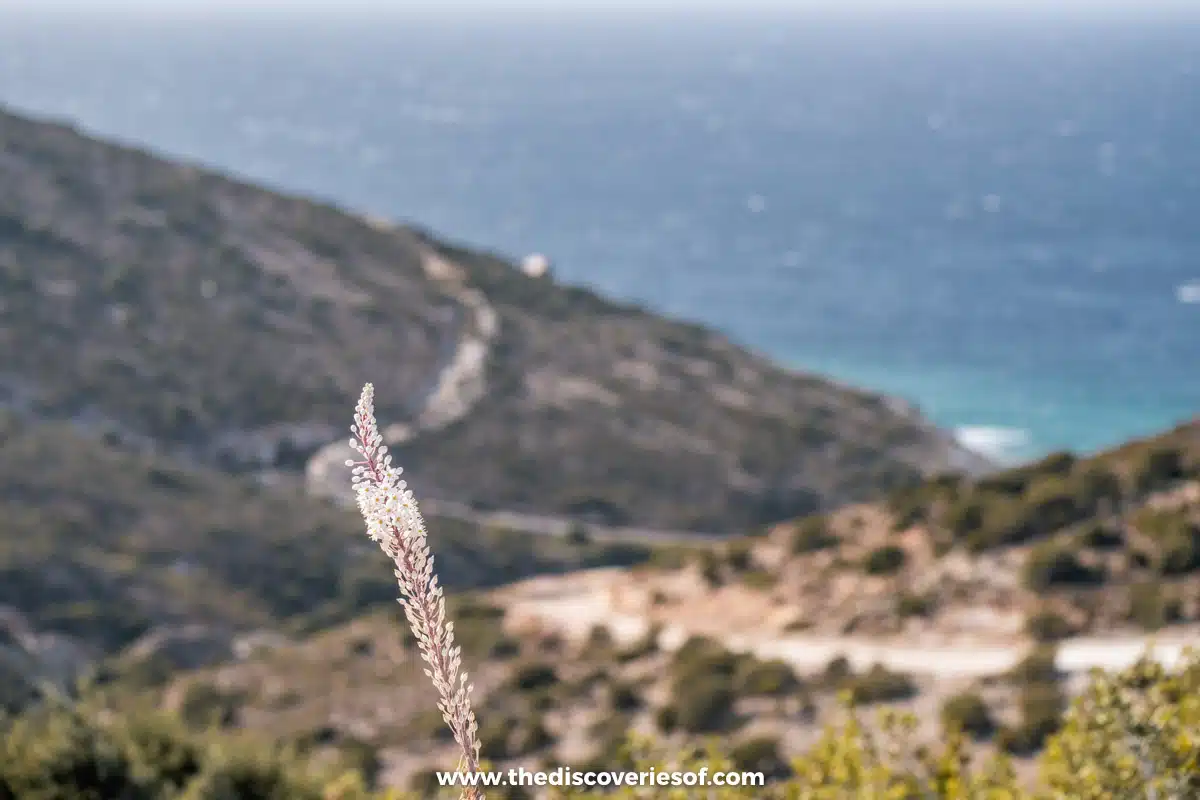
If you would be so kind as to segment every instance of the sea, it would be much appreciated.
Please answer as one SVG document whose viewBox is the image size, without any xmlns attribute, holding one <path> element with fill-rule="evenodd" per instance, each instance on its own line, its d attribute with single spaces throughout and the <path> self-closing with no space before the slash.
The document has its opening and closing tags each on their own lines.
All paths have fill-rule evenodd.
<svg viewBox="0 0 1200 800">
<path fill-rule="evenodd" d="M 0 103 L 19 111 L 70 119 L 88 131 L 367 213 L 418 224 L 454 240 L 520 258 L 536 252 L 550 257 L 557 279 L 714 327 L 784 364 L 905 397 L 971 447 L 1011 463 L 1063 448 L 1085 453 L 1172 426 L 1200 413 L 1200 29 L 1198 20 L 899 16 L 841 19 L 782 14 L 364 16 L 27 17 L 0 13 Z"/>
</svg>

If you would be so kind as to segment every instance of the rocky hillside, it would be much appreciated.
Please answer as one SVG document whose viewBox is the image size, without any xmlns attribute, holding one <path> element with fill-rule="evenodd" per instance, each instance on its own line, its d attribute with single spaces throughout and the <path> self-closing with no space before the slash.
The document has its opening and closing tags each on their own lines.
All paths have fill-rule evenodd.
<svg viewBox="0 0 1200 800">
<path fill-rule="evenodd" d="M 1119 668 L 1138 657 L 1154 632 L 1160 658 L 1169 661 L 1200 631 L 1200 422 L 1087 459 L 1062 454 L 978 480 L 939 478 L 875 504 L 857 505 L 775 526 L 769 532 L 692 549 L 660 550 L 650 564 L 541 577 L 456 599 L 451 612 L 478 694 L 484 755 L 503 765 L 532 768 L 562 764 L 581 768 L 620 763 L 620 746 L 628 730 L 663 738 L 676 750 L 717 733 L 742 767 L 784 774 L 786 761 L 810 748 L 824 724 L 836 719 L 838 691 L 860 706 L 893 705 L 917 713 L 922 740 L 935 741 L 951 726 L 962 727 L 978 751 L 1002 750 L 1016 756 L 1021 772 L 1061 723 L 1061 713 L 1091 667 Z M 142 697 L 194 720 L 216 719 L 320 750 L 366 752 L 382 784 L 428 786 L 428 770 L 454 759 L 453 745 L 427 697 L 414 643 L 397 611 L 366 616 L 303 641 L 272 645 L 249 657 L 177 676 Z"/>
<path fill-rule="evenodd" d="M 0 411 L 0 708 L 25 701 L 39 678 L 66 683 L 83 670 L 121 651 L 142 675 L 224 661 L 246 642 L 296 635 L 360 615 L 373 607 L 394 606 L 397 590 L 385 557 L 366 537 L 358 515 L 306 496 L 299 485 L 273 484 L 114 448 L 62 425 L 30 422 Z M 451 588 L 493 586 L 534 574 L 644 561 L 648 551 L 635 546 L 588 544 L 477 527 L 431 516 L 429 522 L 440 573 Z"/>
<path fill-rule="evenodd" d="M 711 332 L 523 273 L 501 258 L 446 244 L 419 230 L 363 219 L 318 202 L 272 193 L 215 173 L 88 138 L 71 127 L 0 112 L 0 404 L 32 419 L 63 420 L 123 448 L 163 452 L 233 471 L 302 472 L 316 453 L 309 480 L 325 491 L 338 453 L 321 448 L 340 439 L 359 389 L 367 379 L 377 384 L 381 415 L 419 494 L 489 508 L 556 514 L 609 523 L 728 532 L 865 498 L 930 474 L 981 464 L 914 413 L 889 399 L 781 369 Z"/>
<path fill-rule="evenodd" d="M 830 640 L 846 637 L 918 647 L 959 644 L 983 648 L 1090 635 L 1135 635 L 1172 626 L 1200 626 L 1200 421 L 1087 459 L 1059 453 L 1032 464 L 975 480 L 946 476 L 894 494 L 884 502 L 847 506 L 830 513 L 778 524 L 762 535 L 728 540 L 713 548 L 679 552 L 671 568 L 606 571 L 590 591 L 586 575 L 538 582 L 526 601 L 529 613 L 568 622 L 605 615 L 681 627 L 710 636 L 752 635 L 766 641 L 799 635 Z M 557 598 L 562 614 L 546 598 Z"/>
</svg>

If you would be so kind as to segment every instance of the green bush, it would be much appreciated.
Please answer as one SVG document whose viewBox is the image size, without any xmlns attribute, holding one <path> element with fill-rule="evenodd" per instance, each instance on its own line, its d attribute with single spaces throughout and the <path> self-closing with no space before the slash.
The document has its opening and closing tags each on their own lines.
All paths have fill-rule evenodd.
<svg viewBox="0 0 1200 800">
<path fill-rule="evenodd" d="M 602 661 L 607 661 L 613 656 L 616 646 L 616 642 L 607 626 L 598 624 L 592 627 L 584 644 L 582 654 L 584 658 Z"/>
<path fill-rule="evenodd" d="M 695 636 L 688 640 L 675 652 L 671 667 L 672 677 L 677 684 L 685 683 L 693 679 L 720 678 L 731 684 L 739 673 L 756 660 L 752 656 L 732 653 L 713 640 L 705 637 Z"/>
<path fill-rule="evenodd" d="M 915 594 L 905 591 L 898 596 L 896 603 L 896 612 L 901 618 L 924 617 L 931 615 L 936 607 L 937 599 L 934 593 Z"/>
<path fill-rule="evenodd" d="M 797 523 L 790 541 L 790 548 L 793 555 L 802 555 L 834 547 L 838 544 L 838 539 L 829 531 L 827 519 L 823 516 L 811 516 L 805 518 Z"/>
<path fill-rule="evenodd" d="M 1062 725 L 1066 702 L 1065 696 L 1058 684 L 1029 684 L 1022 687 L 1019 702 L 1021 717 L 1019 725 L 1002 729 L 997 738 L 998 745 L 1004 750 L 1015 755 L 1031 755 L 1042 749 L 1049 737 L 1058 731 Z"/>
<path fill-rule="evenodd" d="M 1129 605 L 1128 618 L 1145 630 L 1153 631 L 1179 621 L 1182 616 L 1182 602 L 1166 588 L 1155 582 L 1146 582 L 1133 585 L 1129 590 Z"/>
<path fill-rule="evenodd" d="M 717 676 L 707 676 L 674 683 L 671 704 L 674 710 L 671 720 L 674 727 L 693 734 L 724 732 L 732 728 L 735 722 L 734 705 L 737 698 L 727 680 Z"/>
<path fill-rule="evenodd" d="M 837 656 L 828 663 L 822 672 L 820 681 L 827 687 L 838 687 L 854 675 L 853 668 L 849 660 L 844 656 Z"/>
<path fill-rule="evenodd" d="M 189 724 L 198 727 L 213 725 L 224 727 L 234 724 L 240 709 L 245 700 L 244 693 L 221 688 L 207 681 L 191 681 L 184 689 L 180 702 L 179 713 L 182 719 Z"/>
<path fill-rule="evenodd" d="M 736 679 L 735 692 L 740 695 L 774 696 L 779 697 L 794 693 L 801 688 L 801 683 L 791 666 L 786 662 L 778 660 L 755 661 L 742 669 Z"/>
<path fill-rule="evenodd" d="M 852 702 L 856 705 L 863 705 L 897 701 L 909 699 L 917 694 L 916 684 L 911 677 L 902 673 L 892 672 L 880 664 L 876 664 L 863 674 L 846 679 L 841 688 L 849 692 Z"/>
<path fill-rule="evenodd" d="M 895 545 L 883 545 L 871 551 L 867 556 L 864 562 L 864 570 L 871 575 L 889 575 L 898 572 L 906 564 L 907 556 L 905 549 Z"/>
<path fill-rule="evenodd" d="M 237 734 L 196 734 L 165 714 L 139 711 L 111 719 L 101 706 L 86 700 L 73 707 L 54 704 L 33 709 L 15 720 L 0 725 L 0 798 L 6 790 L 13 800 L 318 800 L 329 796 L 345 800 L 366 800 L 362 777 L 348 781 L 346 775 L 322 775 L 291 754 Z M 327 793 L 336 784 L 346 789 L 336 796 Z"/>
<path fill-rule="evenodd" d="M 791 771 L 788 762 L 780 753 L 778 739 L 766 736 L 760 736 L 737 743 L 730 751 L 730 759 L 737 770 L 759 772 L 776 779 L 786 777 Z"/>
<path fill-rule="evenodd" d="M 736 572 L 743 572 L 750 569 L 753 565 L 753 542 L 743 539 L 736 539 L 725 542 L 724 552 L 725 562 Z"/>
<path fill-rule="evenodd" d="M 557 673 L 553 665 L 542 662 L 529 662 L 517 666 L 512 673 L 510 684 L 518 692 L 537 692 L 557 685 L 558 681 Z"/>
<path fill-rule="evenodd" d="M 1079 586 L 1096 585 L 1104 582 L 1106 575 L 1102 568 L 1088 566 L 1082 563 L 1077 552 L 1068 545 L 1047 542 L 1039 545 L 1030 551 L 1023 567 L 1023 580 L 1027 588 L 1039 593 L 1060 586 Z"/>
<path fill-rule="evenodd" d="M 1060 676 L 1057 666 L 1057 648 L 1048 644 L 1042 644 L 1035 647 L 1020 661 L 1010 670 L 1007 677 L 1015 685 L 1022 686 L 1055 683 Z"/>
<path fill-rule="evenodd" d="M 1138 456 L 1131 467 L 1130 474 L 1134 489 L 1139 494 L 1144 494 L 1165 488 L 1185 475 L 1183 456 L 1179 449 L 1171 446 L 1157 446 L 1146 450 Z"/>
<path fill-rule="evenodd" d="M 638 710 L 642 705 L 642 699 L 636 688 L 626 683 L 615 683 L 610 686 L 609 699 L 611 707 L 616 711 L 624 713 Z"/>
<path fill-rule="evenodd" d="M 1036 642 L 1045 643 L 1058 641 L 1067 638 L 1075 633 L 1075 629 L 1067 619 L 1057 612 L 1047 608 L 1035 612 L 1026 619 L 1026 631 Z"/>
<path fill-rule="evenodd" d="M 765 569 L 759 568 L 752 568 L 742 573 L 742 583 L 748 588 L 760 591 L 769 591 L 777 586 L 779 580 L 778 576 Z"/>
<path fill-rule="evenodd" d="M 717 553 L 710 549 L 705 549 L 698 552 L 695 557 L 700 570 L 701 576 L 710 588 L 715 588 L 724 584 L 721 567 L 721 563 Z"/>
<path fill-rule="evenodd" d="M 963 692 L 947 699 L 943 704 L 941 710 L 941 721 L 944 729 L 961 731 L 977 739 L 987 738 L 995 732 L 996 724 L 986 703 L 977 692 Z"/>
<path fill-rule="evenodd" d="M 1124 534 L 1120 527 L 1100 522 L 1090 523 L 1079 539 L 1081 544 L 1086 547 L 1098 550 L 1116 550 L 1122 548 L 1125 543 Z"/>
</svg>

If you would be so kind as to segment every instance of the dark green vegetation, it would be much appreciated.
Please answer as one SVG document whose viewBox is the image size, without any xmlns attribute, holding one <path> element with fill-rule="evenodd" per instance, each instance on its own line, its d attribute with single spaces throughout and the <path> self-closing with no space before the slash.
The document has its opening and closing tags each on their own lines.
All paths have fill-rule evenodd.
<svg viewBox="0 0 1200 800">
<path fill-rule="evenodd" d="M 67 425 L 27 423 L 0 411 L 0 606 L 18 611 L 0 615 L 0 669 L 21 670 L 21 639 L 42 631 L 64 636 L 81 663 L 121 650 L 143 635 L 202 630 L 186 637 L 189 647 L 161 645 L 149 648 L 147 658 L 127 658 L 143 677 L 227 657 L 234 634 L 263 628 L 297 635 L 357 616 L 373 606 L 394 606 L 397 589 L 385 556 L 365 535 L 358 515 L 306 497 L 293 486 L 270 487 L 203 468 L 186 468 L 164 459 L 122 451 L 81 436 Z M 450 587 L 490 586 L 540 572 L 557 572 L 588 566 L 638 563 L 649 554 L 632 545 L 572 544 L 562 540 L 475 528 L 456 521 L 430 519 L 439 573 Z M 5 680 L 4 691 L 22 695 L 19 684 Z"/>
<path fill-rule="evenodd" d="M 701 327 L 676 322 L 547 280 L 528 278 L 503 259 L 440 242 L 422 231 L 371 223 L 327 205 L 268 192 L 219 175 L 89 139 L 64 126 L 32 121 L 0 111 L 0 402 L 39 418 L 75 420 L 83 430 L 129 447 L 155 447 L 235 471 L 300 470 L 315 448 L 342 438 L 361 385 L 374 381 L 383 424 L 410 422 L 471 316 L 461 299 L 422 268 L 422 260 L 437 253 L 462 271 L 465 288 L 479 291 L 498 316 L 498 331 L 486 362 L 486 392 L 466 418 L 411 442 L 398 455 L 419 495 L 485 507 L 560 514 L 610 523 L 724 532 L 866 497 L 954 465 L 965 454 L 919 418 L 895 411 L 884 398 L 783 370 Z"/>
<path fill-rule="evenodd" d="M 894 494 L 889 502 L 899 528 L 921 523 L 934 527 L 948 545 L 961 544 L 974 551 L 1023 544 L 1063 532 L 1073 533 L 1078 546 L 1100 551 L 1140 546 L 1150 565 L 1164 575 L 1180 574 L 1200 567 L 1196 525 L 1186 512 L 1190 503 L 1174 509 L 1154 510 L 1142 507 L 1152 494 L 1178 486 L 1182 481 L 1200 477 L 1200 425 L 1192 423 L 1150 440 L 1136 442 L 1094 457 L 1080 459 L 1066 453 L 1054 454 L 1032 464 L 996 473 L 976 481 L 949 475 Z M 1029 579 L 1042 584 L 1085 584 L 1103 580 L 1103 576 L 1071 559 L 1071 553 L 1044 549 Z M 1130 523 L 1138 542 L 1127 541 L 1121 523 Z"/>
<path fill-rule="evenodd" d="M 146 711 L 115 717 L 105 714 L 102 707 L 89 701 L 75 705 L 43 707 L 4 725 L 0 744 L 0 798 L 7 800 L 300 800 L 363 800 L 369 795 L 363 790 L 364 776 L 372 766 L 348 752 L 317 766 L 302 749 L 281 749 L 248 736 L 212 731 L 203 733 L 187 729 L 172 716 Z"/>
<path fill-rule="evenodd" d="M 823 596 L 812 588 L 827 571 L 832 576 L 851 571 L 890 583 L 882 591 L 893 597 L 890 629 L 882 615 L 872 619 L 876 630 L 895 632 L 903 619 L 927 619 L 936 627 L 938 615 L 960 603 L 1017 602 L 1027 615 L 1026 632 L 1035 640 L 1052 641 L 1090 630 L 1109 631 L 1128 626 L 1151 630 L 1200 619 L 1200 451 L 1200 422 L 1192 422 L 1156 436 L 1085 458 L 1059 452 L 1031 464 L 975 478 L 949 474 L 892 493 L 885 503 L 804 517 L 773 530 L 769 537 L 791 557 L 775 561 L 772 573 L 753 582 L 766 586 L 808 585 L 808 599 Z M 723 581 L 753 560 L 758 537 L 728 544 L 724 552 L 706 555 L 705 573 Z M 974 578 L 941 577 L 931 585 L 926 581 L 952 552 L 977 569 Z M 988 590 L 997 601 L 980 600 Z"/>
<path fill-rule="evenodd" d="M 827 725 L 820 740 L 793 761 L 783 757 L 776 737 L 758 735 L 722 743 L 722 749 L 663 747 L 651 741 L 618 738 L 611 754 L 591 767 L 609 769 L 753 770 L 766 772 L 773 782 L 765 787 L 682 793 L 680 798 L 716 797 L 720 800 L 763 800 L 805 797 L 823 800 L 870 796 L 970 800 L 982 797 L 1033 800 L 1069 797 L 1156 797 L 1165 800 L 1186 800 L 1200 793 L 1200 663 L 1194 656 L 1172 673 L 1144 662 L 1117 676 L 1094 675 L 1083 695 L 1068 707 L 1053 687 L 1033 685 L 1021 697 L 1027 725 L 999 734 L 1004 747 L 1018 753 L 1037 740 L 1044 741 L 1036 780 L 1019 777 L 1008 759 L 972 757 L 956 730 L 984 736 L 991 730 L 986 708 L 978 697 L 964 694 L 947 703 L 942 716 L 950 733 L 931 743 L 914 734 L 915 720 L 907 715 L 884 714 L 874 725 L 851 711 L 847 719 Z M 28 800 L 395 800 L 411 794 L 371 791 L 383 762 L 369 744 L 341 738 L 329 729 L 285 746 L 267 746 L 250 734 L 214 728 L 199 731 L 160 711 L 129 707 L 115 715 L 100 694 L 77 704 L 45 706 L 12 720 L 0 720 L 0 798 Z M 412 784 L 424 797 L 437 796 L 431 771 L 416 772 Z M 515 799 L 529 796 L 518 792 L 489 792 L 489 797 Z M 506 744 L 521 737 L 491 724 Z M 598 793 L 569 792 L 553 798 L 597 797 Z M 611 797 L 642 797 L 634 790 L 622 790 Z"/>
</svg>

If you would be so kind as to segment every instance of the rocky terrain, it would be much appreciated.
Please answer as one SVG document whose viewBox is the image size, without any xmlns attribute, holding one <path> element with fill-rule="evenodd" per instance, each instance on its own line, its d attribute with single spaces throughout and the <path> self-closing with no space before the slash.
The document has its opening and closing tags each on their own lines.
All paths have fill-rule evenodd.
<svg viewBox="0 0 1200 800">
<path fill-rule="evenodd" d="M 0 705 L 18 705 L 43 677 L 61 686 L 119 653 L 115 667 L 136 663 L 139 674 L 153 675 L 181 667 L 204 666 L 227 658 L 248 640 L 303 634 L 357 616 L 375 607 L 395 605 L 396 585 L 377 547 L 366 538 L 358 515 L 306 496 L 299 484 L 270 484 L 150 454 L 130 452 L 80 434 L 69 426 L 28 420 L 0 411 L 0 674 Z M 645 561 L 650 551 L 637 545 L 576 542 L 478 526 L 430 514 L 440 574 L 451 588 L 493 586 L 534 574 Z"/>
<path fill-rule="evenodd" d="M 1065 453 L 996 473 L 900 402 L 780 368 L 713 333 L 524 273 L 503 258 L 451 245 L 422 230 L 354 215 L 86 137 L 68 127 L 0 113 L 0 710 L 30 709 L 50 684 L 68 692 L 83 677 L 113 709 L 169 708 L 190 726 L 264 733 L 311 756 L 352 760 L 373 782 L 424 786 L 452 754 L 397 606 L 391 570 L 344 500 L 343 434 L 362 382 L 375 382 L 383 428 L 426 511 L 440 575 L 453 592 L 451 612 L 479 698 L 485 757 L 503 765 L 618 765 L 627 731 L 653 732 L 675 748 L 718 734 L 740 767 L 783 774 L 785 758 L 810 745 L 842 694 L 858 708 L 893 703 L 915 710 L 934 739 L 944 725 L 965 727 L 976 747 L 1027 757 L 1043 746 L 1084 669 L 1128 663 L 1155 634 L 1165 662 L 1200 633 L 1200 422 L 1085 459 Z"/>
<path fill-rule="evenodd" d="M 944 725 L 963 726 L 978 752 L 1001 749 L 1016 757 L 1021 771 L 1059 724 L 1065 704 L 1093 668 L 1124 669 L 1146 653 L 1171 666 L 1200 636 L 1200 422 L 1090 458 L 1056 454 L 1036 463 L 978 479 L 940 478 L 882 500 L 775 525 L 761 534 L 700 546 L 661 547 L 642 565 L 541 576 L 456 599 L 451 612 L 481 699 L 485 756 L 510 766 L 614 764 L 626 731 L 652 734 L 678 748 L 718 734 L 745 767 L 773 770 L 814 743 L 824 724 L 837 719 L 839 691 L 863 708 L 887 704 L 916 712 L 924 740 L 938 740 Z M 336 752 L 369 750 L 380 779 L 390 785 L 425 785 L 428 770 L 454 756 L 425 697 L 413 641 L 397 613 L 371 614 L 308 639 L 281 643 L 210 669 L 181 673 L 141 699 L 192 715 L 219 714 L 232 726 L 245 726 Z"/>
<path fill-rule="evenodd" d="M 88 138 L 70 127 L 0 112 L 0 404 L 33 418 L 61 420 L 127 448 L 147 449 L 236 472 L 283 471 L 299 475 L 327 443 L 340 441 L 359 388 L 369 379 L 377 385 L 381 414 L 420 495 L 484 508 L 555 514 L 610 524 L 730 532 L 858 499 L 952 468 L 985 466 L 901 403 L 780 368 L 704 328 L 674 321 L 524 272 L 502 258 L 445 243 L 426 232 L 342 212 L 324 203 L 272 193 L 208 171 Z M 315 489 L 327 492 L 333 455 L 309 469 Z"/>
</svg>

